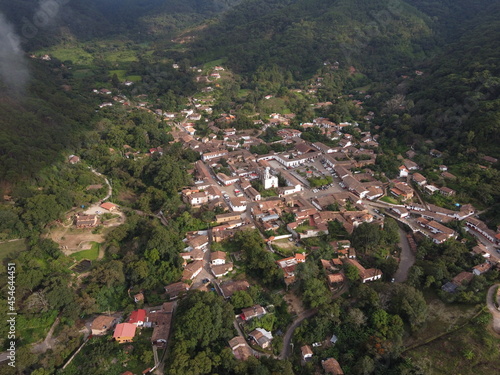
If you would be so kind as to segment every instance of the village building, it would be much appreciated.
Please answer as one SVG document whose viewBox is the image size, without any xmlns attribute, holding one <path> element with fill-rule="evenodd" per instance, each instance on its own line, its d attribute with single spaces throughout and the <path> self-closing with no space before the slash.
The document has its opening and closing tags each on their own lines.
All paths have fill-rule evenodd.
<svg viewBox="0 0 500 375">
<path fill-rule="evenodd" d="M 247 308 L 242 309 L 242 313 L 240 315 L 241 319 L 245 321 L 248 321 L 254 318 L 258 318 L 266 314 L 267 313 L 265 309 L 260 305 L 254 305 L 254 306 Z"/>
<path fill-rule="evenodd" d="M 100 207 L 109 211 L 112 212 L 117 210 L 117 206 L 114 204 L 109 202 L 105 202 L 101 204 Z"/>
<path fill-rule="evenodd" d="M 232 351 L 234 356 L 239 360 L 246 360 L 252 356 L 252 350 L 249 346 L 243 336 L 237 336 L 235 337 L 229 341 L 229 345 Z"/>
<path fill-rule="evenodd" d="M 129 323 L 133 324 L 139 327 L 143 326 L 145 321 L 146 321 L 146 310 L 142 309 L 139 309 L 132 312 L 128 322 Z"/>
<path fill-rule="evenodd" d="M 358 261 L 354 259 L 344 258 L 343 260 L 344 264 L 347 264 L 356 267 L 359 273 L 361 279 L 363 283 L 370 281 L 380 280 L 383 274 L 381 270 L 373 268 L 367 269 L 364 268 Z"/>
<path fill-rule="evenodd" d="M 98 222 L 98 219 L 96 215 L 91 215 L 77 214 L 75 218 L 75 226 L 78 228 L 91 228 L 96 226 Z"/>
<path fill-rule="evenodd" d="M 301 352 L 302 360 L 305 361 L 309 360 L 313 355 L 313 352 L 310 346 L 308 345 L 306 345 L 301 347 Z"/>
<path fill-rule="evenodd" d="M 226 253 L 221 251 L 215 251 L 217 252 L 212 252 L 210 255 L 210 261 L 212 265 L 220 265 L 225 264 L 226 260 Z"/>
<path fill-rule="evenodd" d="M 249 283 L 245 280 L 229 280 L 231 281 L 224 282 L 219 285 L 220 291 L 224 298 L 229 298 L 237 291 L 246 290 L 250 287 Z"/>
<path fill-rule="evenodd" d="M 116 324 L 118 320 L 117 318 L 112 316 L 100 315 L 93 320 L 91 324 L 91 329 L 92 335 L 103 335 L 111 328 Z"/>
<path fill-rule="evenodd" d="M 119 343 L 125 343 L 132 342 L 136 332 L 136 326 L 135 324 L 127 323 L 121 323 L 116 326 L 113 334 L 113 338 Z"/>
<path fill-rule="evenodd" d="M 211 267 L 211 271 L 214 276 L 214 277 L 219 278 L 224 276 L 231 272 L 233 270 L 234 266 L 232 262 L 228 262 L 230 263 L 219 264 L 221 265 L 216 265 Z"/>
<path fill-rule="evenodd" d="M 249 338 L 253 340 L 257 345 L 264 349 L 268 348 L 271 344 L 273 338 L 272 333 L 262 328 L 258 328 L 253 331 L 249 333 Z"/>
<path fill-rule="evenodd" d="M 164 288 L 170 299 L 171 300 L 177 299 L 179 297 L 186 293 L 190 288 L 189 284 L 182 282 L 178 282 L 174 283 L 164 287 Z"/>
</svg>

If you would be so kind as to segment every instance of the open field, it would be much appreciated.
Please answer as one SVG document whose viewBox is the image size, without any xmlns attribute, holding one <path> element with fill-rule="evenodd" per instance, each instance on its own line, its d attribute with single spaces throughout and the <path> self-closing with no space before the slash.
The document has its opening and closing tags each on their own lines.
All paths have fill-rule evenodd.
<svg viewBox="0 0 500 375">
<path fill-rule="evenodd" d="M 94 260 L 98 259 L 100 247 L 100 243 L 92 243 L 92 245 L 91 249 L 79 251 L 72 254 L 71 253 L 71 257 L 78 261 L 83 259 Z"/>
<path fill-rule="evenodd" d="M 428 344 L 407 352 L 406 356 L 411 358 L 415 362 L 426 362 L 434 375 L 440 375 L 459 374 L 464 375 L 497 374 L 500 367 L 500 338 L 482 325 L 472 323 L 459 330 L 434 341 Z"/>
</svg>

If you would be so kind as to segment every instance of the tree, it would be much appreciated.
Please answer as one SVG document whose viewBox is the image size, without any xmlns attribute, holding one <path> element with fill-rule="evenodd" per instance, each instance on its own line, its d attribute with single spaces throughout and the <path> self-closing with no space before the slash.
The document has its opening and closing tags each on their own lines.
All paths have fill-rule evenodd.
<svg viewBox="0 0 500 375">
<path fill-rule="evenodd" d="M 325 284 L 322 280 L 316 279 L 311 279 L 305 284 L 303 296 L 305 303 L 312 308 L 318 308 L 327 304 L 331 300 L 331 296 L 329 291 Z"/>
<path fill-rule="evenodd" d="M 409 323 L 412 330 L 415 330 L 424 323 L 427 317 L 427 305 L 422 293 L 418 290 L 410 286 L 403 284 L 392 284 L 393 288 L 391 302 L 391 310 L 395 313 L 399 315 Z"/>
<path fill-rule="evenodd" d="M 374 250 L 379 246 L 381 238 L 381 232 L 378 225 L 371 223 L 363 223 L 355 228 L 352 235 L 353 246 L 358 250 L 360 250 L 363 254 Z"/>
<path fill-rule="evenodd" d="M 344 271 L 347 278 L 349 280 L 352 282 L 361 280 L 360 279 L 360 276 L 359 271 L 356 267 L 350 264 L 346 264 L 344 267 Z"/>
<path fill-rule="evenodd" d="M 241 290 L 243 291 L 237 291 L 233 294 L 231 298 L 231 302 L 235 309 L 239 309 L 252 306 L 254 303 L 253 299 L 247 291 Z"/>
</svg>

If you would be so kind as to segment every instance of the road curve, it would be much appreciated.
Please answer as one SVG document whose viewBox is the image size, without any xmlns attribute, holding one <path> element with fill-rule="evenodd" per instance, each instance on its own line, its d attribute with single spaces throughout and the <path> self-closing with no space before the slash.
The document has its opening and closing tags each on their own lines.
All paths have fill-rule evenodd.
<svg viewBox="0 0 500 375">
<path fill-rule="evenodd" d="M 293 333 L 296 328 L 300 325 L 303 320 L 310 318 L 318 312 L 317 309 L 309 309 L 299 314 L 289 327 L 286 332 L 283 339 L 283 347 L 279 356 L 280 361 L 281 360 L 289 357 L 290 353 L 290 344 Z"/>
<path fill-rule="evenodd" d="M 500 287 L 500 284 L 496 284 L 492 286 L 491 286 L 488 291 L 486 300 L 487 306 L 493 318 L 493 330 L 498 334 L 500 334 L 500 312 L 495 306 L 494 301 L 498 299 L 495 293 L 497 289 L 497 287 Z"/>
</svg>

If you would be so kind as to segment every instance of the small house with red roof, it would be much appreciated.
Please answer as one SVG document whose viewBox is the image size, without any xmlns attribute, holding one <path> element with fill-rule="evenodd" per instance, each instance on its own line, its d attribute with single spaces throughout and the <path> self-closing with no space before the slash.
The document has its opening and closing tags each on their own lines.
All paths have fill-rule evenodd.
<svg viewBox="0 0 500 375">
<path fill-rule="evenodd" d="M 133 324 L 139 327 L 143 325 L 146 319 L 146 310 L 144 309 L 139 309 L 132 312 L 130 317 L 128 323 Z"/>
</svg>

